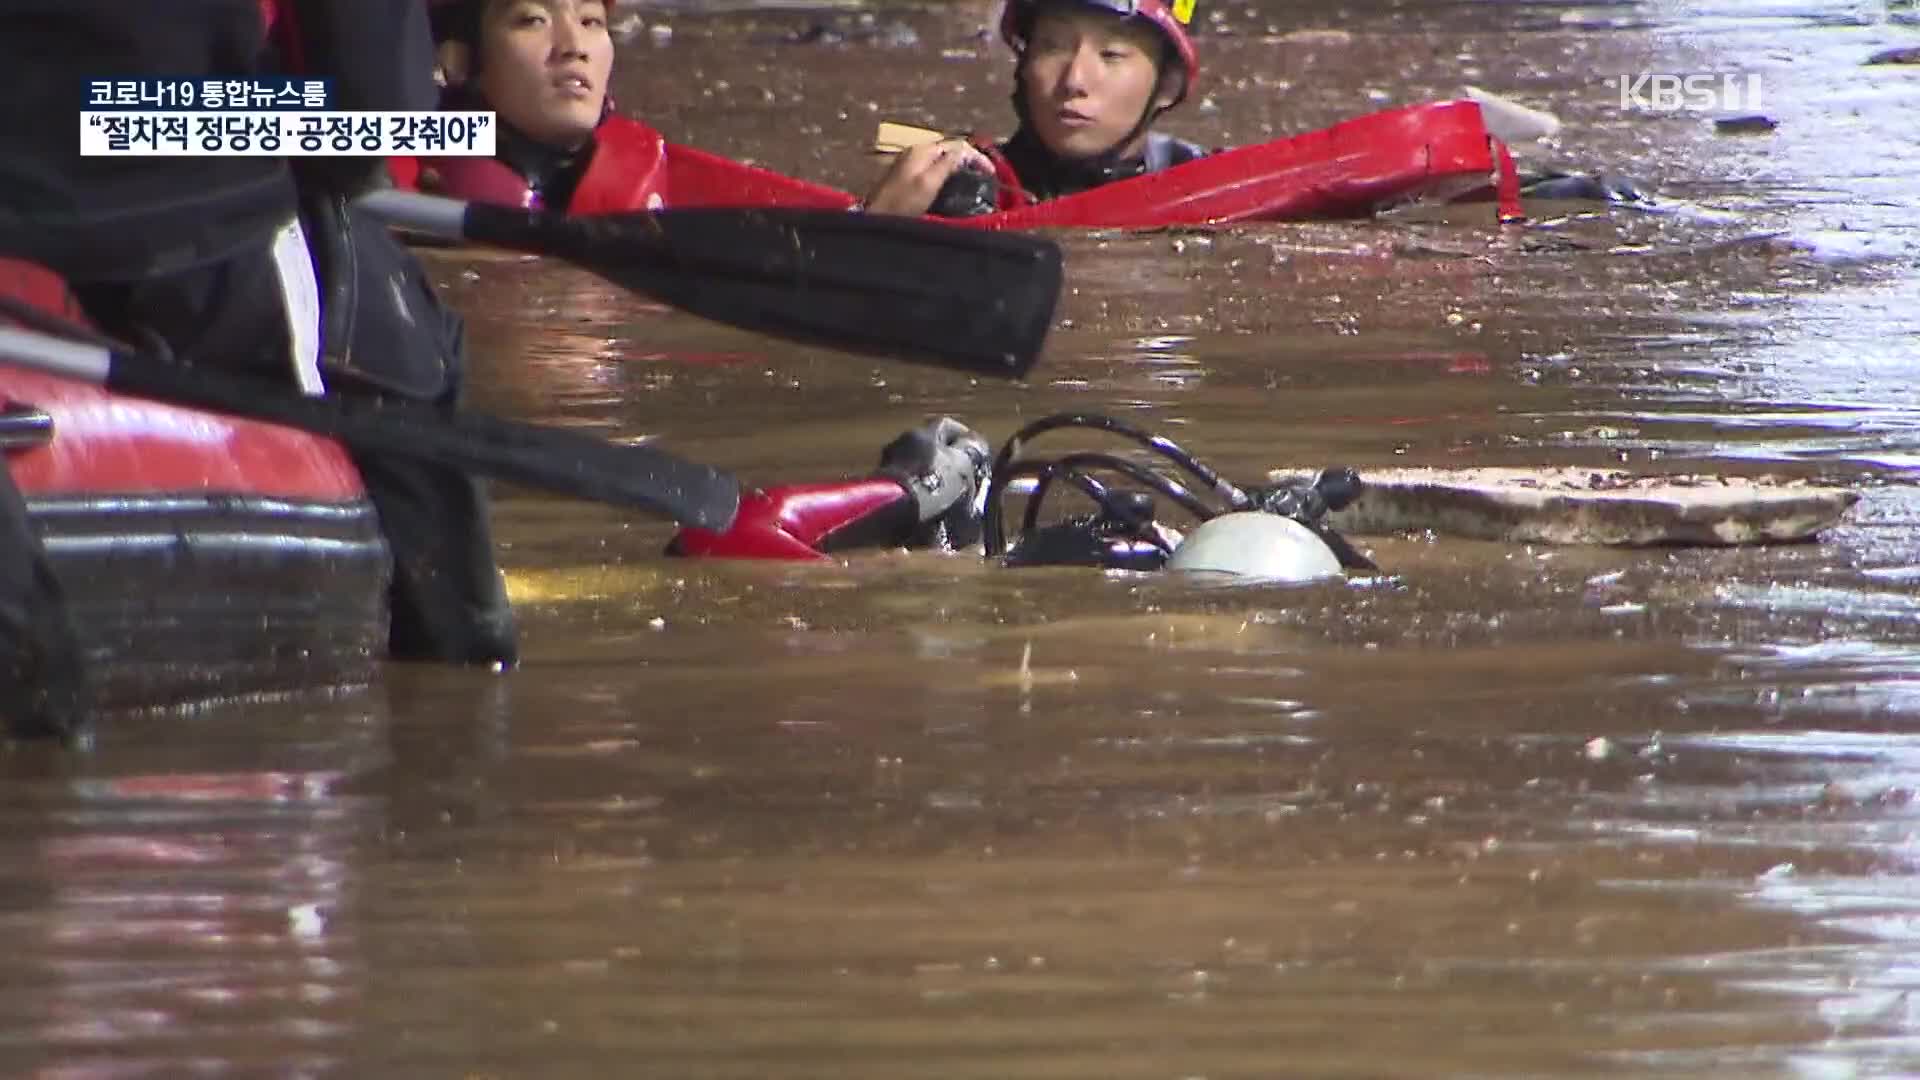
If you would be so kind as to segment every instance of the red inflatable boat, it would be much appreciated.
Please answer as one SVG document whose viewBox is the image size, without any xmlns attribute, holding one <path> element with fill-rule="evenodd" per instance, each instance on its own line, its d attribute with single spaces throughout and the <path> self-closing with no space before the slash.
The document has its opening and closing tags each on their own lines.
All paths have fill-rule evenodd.
<svg viewBox="0 0 1920 1080">
<path fill-rule="evenodd" d="M 358 473 L 344 451 L 331 441 L 275 426 L 117 395 L 84 383 L 51 377 L 0 362 L 0 448 L 69 597 L 76 625 L 108 705 L 167 704 L 362 680 L 385 645 L 388 554 Z M 0 293 L 72 319 L 80 315 L 56 277 L 36 267 L 0 258 Z"/>
</svg>

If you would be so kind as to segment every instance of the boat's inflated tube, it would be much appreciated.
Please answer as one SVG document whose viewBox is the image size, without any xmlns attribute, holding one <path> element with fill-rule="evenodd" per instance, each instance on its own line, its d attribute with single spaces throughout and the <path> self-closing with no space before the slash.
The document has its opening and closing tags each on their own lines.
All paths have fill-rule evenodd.
<svg viewBox="0 0 1920 1080">
<path fill-rule="evenodd" d="M 1222 514 L 1205 521 L 1189 532 L 1175 549 L 1166 566 L 1170 570 L 1218 574 L 1285 583 L 1302 583 L 1341 577 L 1344 572 L 1337 556 L 1313 530 L 1290 518 L 1262 511 L 1244 511 Z"/>
</svg>

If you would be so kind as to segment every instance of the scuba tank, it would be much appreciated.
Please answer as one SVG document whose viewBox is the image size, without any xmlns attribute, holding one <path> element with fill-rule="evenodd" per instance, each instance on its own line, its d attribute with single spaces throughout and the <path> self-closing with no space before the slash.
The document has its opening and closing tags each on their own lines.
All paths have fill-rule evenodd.
<svg viewBox="0 0 1920 1080">
<path fill-rule="evenodd" d="M 1184 570 L 1299 583 L 1338 576 L 1345 568 L 1376 572 L 1378 568 L 1325 522 L 1325 514 L 1348 505 L 1364 487 L 1352 468 L 1329 468 L 1310 478 L 1291 478 L 1272 485 L 1240 488 L 1172 442 L 1121 420 L 1098 414 L 1056 414 L 1030 424 L 1007 441 L 994 461 L 985 498 L 985 553 L 1011 566 L 1078 565 L 1120 570 Z M 1032 440 L 1046 432 L 1070 428 L 1091 429 L 1119 435 L 1143 447 L 1158 459 L 1154 466 L 1106 452 L 1080 451 L 1046 459 L 1026 453 Z M 1042 523 L 1049 494 L 1064 485 L 1092 501 L 1092 511 Z M 1199 523 L 1186 535 L 1158 520 L 1156 498 L 1170 501 Z M 1009 536 L 1005 514 L 1005 496 L 1016 487 L 1030 484 L 1019 531 Z M 1205 498 L 1188 485 L 1196 481 Z"/>
</svg>

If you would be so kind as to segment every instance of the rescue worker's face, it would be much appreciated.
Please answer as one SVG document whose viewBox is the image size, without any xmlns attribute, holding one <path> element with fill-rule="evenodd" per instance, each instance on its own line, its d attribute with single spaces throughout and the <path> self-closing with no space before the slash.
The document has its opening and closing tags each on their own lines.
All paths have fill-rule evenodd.
<svg viewBox="0 0 1920 1080">
<path fill-rule="evenodd" d="M 1043 8 L 1035 17 L 1020 73 L 1031 126 L 1042 143 L 1057 156 L 1075 159 L 1091 157 L 1112 149 L 1138 125 L 1152 103 L 1157 108 L 1171 104 L 1172 92 L 1161 92 L 1158 65 L 1162 42 L 1156 30 L 1140 21 L 1102 12 L 1054 6 Z M 1145 134 L 1122 152 L 1136 153 Z"/>
<path fill-rule="evenodd" d="M 534 140 L 562 148 L 577 146 L 589 137 L 601 118 L 615 49 L 608 30 L 606 6 L 599 0 L 493 0 L 484 9 L 481 27 L 482 62 L 475 77 L 481 94 L 503 121 Z"/>
</svg>

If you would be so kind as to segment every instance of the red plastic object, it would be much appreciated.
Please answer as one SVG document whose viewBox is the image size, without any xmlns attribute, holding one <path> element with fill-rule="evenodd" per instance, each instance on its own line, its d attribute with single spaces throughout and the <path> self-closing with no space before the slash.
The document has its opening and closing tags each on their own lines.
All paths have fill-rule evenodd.
<svg viewBox="0 0 1920 1080">
<path fill-rule="evenodd" d="M 890 479 L 880 478 L 825 484 L 796 485 L 745 492 L 733 525 L 724 532 L 685 527 L 676 534 L 668 550 L 682 556 L 819 561 L 828 557 L 815 547 L 831 533 L 903 498 L 902 485 Z"/>
</svg>

